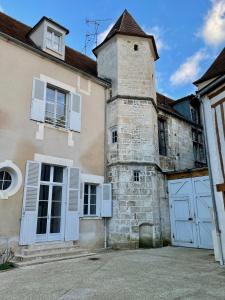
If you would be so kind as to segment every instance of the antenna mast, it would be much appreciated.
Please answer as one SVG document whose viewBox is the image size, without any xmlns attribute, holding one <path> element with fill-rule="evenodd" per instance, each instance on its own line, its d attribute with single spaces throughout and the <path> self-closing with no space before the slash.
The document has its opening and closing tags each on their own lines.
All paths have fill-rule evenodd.
<svg viewBox="0 0 225 300">
<path fill-rule="evenodd" d="M 98 42 L 99 26 L 100 28 L 101 23 L 106 22 L 112 20 L 110 19 L 99 19 L 101 20 L 95 19 L 86 19 L 85 22 L 88 26 L 90 25 L 94 26 L 93 32 L 87 32 L 85 35 L 85 44 L 83 49 L 84 54 L 86 54 L 89 46 L 92 46 L 92 44 L 96 44 L 94 45 L 97 46 Z"/>
</svg>

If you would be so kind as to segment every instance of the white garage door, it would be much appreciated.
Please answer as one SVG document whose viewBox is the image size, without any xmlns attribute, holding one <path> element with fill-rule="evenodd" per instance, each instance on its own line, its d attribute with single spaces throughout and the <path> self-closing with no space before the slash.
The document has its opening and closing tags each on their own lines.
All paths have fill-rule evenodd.
<svg viewBox="0 0 225 300">
<path fill-rule="evenodd" d="M 209 179 L 208 175 L 203 177 L 198 177 L 168 181 L 170 206 L 171 229 L 172 237 L 172 244 L 178 246 L 193 247 L 200 248 L 213 249 L 212 234 L 211 212 L 212 206 L 211 192 Z"/>
</svg>

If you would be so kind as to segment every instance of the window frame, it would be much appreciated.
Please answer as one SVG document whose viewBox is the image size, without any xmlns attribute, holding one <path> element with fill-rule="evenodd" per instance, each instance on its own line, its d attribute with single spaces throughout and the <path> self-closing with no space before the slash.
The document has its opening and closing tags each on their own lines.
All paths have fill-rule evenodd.
<svg viewBox="0 0 225 300">
<path fill-rule="evenodd" d="M 12 161 L 8 160 L 4 161 L 5 162 L 0 163 L 0 171 L 5 171 L 9 173 L 11 177 L 11 182 L 10 186 L 6 189 L 4 190 L 0 190 L 0 199 L 7 199 L 12 196 L 18 192 L 22 184 L 22 174 L 20 170 Z"/>
<path fill-rule="evenodd" d="M 168 144 L 167 137 L 167 120 L 165 118 L 159 117 L 158 120 L 158 135 L 159 151 L 159 155 L 163 156 L 167 156 L 168 155 L 167 144 Z M 161 138 L 161 132 L 163 135 L 163 141 Z M 160 123 L 163 124 L 163 128 L 161 128 Z"/>
<path fill-rule="evenodd" d="M 111 127 L 111 144 L 117 144 L 118 142 L 118 132 L 117 127 L 113 127 L 112 129 Z"/>
<path fill-rule="evenodd" d="M 98 217 L 97 209 L 98 207 L 98 184 L 94 183 L 84 182 L 83 185 L 83 198 L 82 215 L 84 217 Z M 91 205 L 94 206 L 92 205 L 90 199 L 91 201 L 91 195 L 95 195 L 95 214 L 92 214 L 90 209 L 91 207 Z M 91 186 L 95 186 L 95 194 L 91 194 L 90 192 L 91 190 Z M 87 206 L 88 206 L 88 210 L 87 215 L 84 211 L 84 207 Z M 85 195 L 88 195 L 88 202 L 86 205 L 85 202 Z M 88 187 L 88 194 L 85 193 L 85 188 L 86 184 Z"/>
<path fill-rule="evenodd" d="M 62 54 L 63 50 L 62 52 L 62 34 L 51 27 L 49 26 L 47 26 L 46 33 L 46 49 L 48 49 L 55 52 L 59 54 Z M 56 35 L 59 39 L 58 50 L 54 48 L 54 39 Z M 51 39 L 48 39 L 48 34 L 50 33 L 51 35 Z"/>
<path fill-rule="evenodd" d="M 195 128 L 192 128 L 192 134 L 193 152 L 195 164 L 197 166 L 199 166 L 199 164 L 206 164 L 206 157 L 204 145 L 204 139 L 203 132 Z"/>
<path fill-rule="evenodd" d="M 45 123 L 52 125 L 56 127 L 65 128 L 63 129 L 68 129 L 69 125 L 69 92 L 62 89 L 56 86 L 55 86 L 48 83 L 46 85 L 46 92 L 45 99 L 46 97 L 45 110 L 45 118 L 44 116 Z M 59 123 L 59 120 L 57 120 L 57 103 L 59 106 L 59 102 L 57 101 L 59 92 L 65 95 L 64 115 L 65 120 L 63 125 Z M 51 105 L 54 103 L 54 118 L 52 118 L 52 122 L 47 120 L 47 104 L 51 104 Z M 48 89 L 54 90 L 54 102 L 51 101 L 48 101 L 47 95 Z"/>
<path fill-rule="evenodd" d="M 141 178 L 140 173 L 141 175 L 141 171 L 139 170 L 133 170 L 133 181 L 137 183 L 138 183 L 142 180 L 140 180 Z"/>
</svg>

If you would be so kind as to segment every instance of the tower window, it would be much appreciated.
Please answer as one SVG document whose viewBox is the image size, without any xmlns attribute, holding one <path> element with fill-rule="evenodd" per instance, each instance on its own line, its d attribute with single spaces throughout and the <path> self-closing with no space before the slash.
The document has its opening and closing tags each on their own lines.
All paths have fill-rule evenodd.
<svg viewBox="0 0 225 300">
<path fill-rule="evenodd" d="M 166 133 L 166 120 L 159 118 L 158 121 L 158 128 L 159 144 L 159 154 L 165 156 L 167 155 L 167 150 Z"/>
<path fill-rule="evenodd" d="M 113 128 L 111 132 L 111 140 L 112 144 L 117 143 L 118 139 L 118 137 L 117 128 Z"/>
<path fill-rule="evenodd" d="M 140 171 L 139 170 L 135 170 L 133 173 L 133 178 L 134 182 L 140 182 Z"/>
<path fill-rule="evenodd" d="M 138 51 L 138 45 L 136 43 L 134 46 L 134 51 Z"/>
</svg>

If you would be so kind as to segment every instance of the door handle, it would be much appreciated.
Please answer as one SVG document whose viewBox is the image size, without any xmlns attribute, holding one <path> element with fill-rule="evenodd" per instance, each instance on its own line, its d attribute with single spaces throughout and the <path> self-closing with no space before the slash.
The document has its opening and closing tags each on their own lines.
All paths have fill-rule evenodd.
<svg viewBox="0 0 225 300">
<path fill-rule="evenodd" d="M 188 219 L 189 221 L 193 221 L 193 218 L 189 217 Z"/>
</svg>

